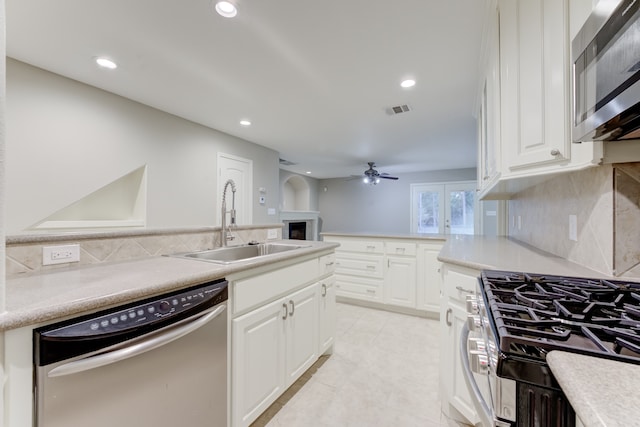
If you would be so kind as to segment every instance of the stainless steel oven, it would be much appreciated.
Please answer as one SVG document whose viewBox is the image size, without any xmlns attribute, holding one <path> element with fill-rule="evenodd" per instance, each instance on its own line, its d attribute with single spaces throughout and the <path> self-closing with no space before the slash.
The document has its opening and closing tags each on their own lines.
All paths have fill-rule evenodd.
<svg viewBox="0 0 640 427">
<path fill-rule="evenodd" d="M 220 280 L 37 329 L 34 333 L 34 365 L 35 425 L 39 427 L 82 427 L 133 426 L 148 427 L 178 425 L 193 427 L 224 427 L 228 426 L 227 397 L 227 281 Z"/>
<path fill-rule="evenodd" d="M 640 138 L 640 0 L 601 0 L 572 42 L 573 75 L 574 85 L 573 116 L 574 123 L 572 136 L 574 142 L 593 140 L 619 140 Z"/>
</svg>

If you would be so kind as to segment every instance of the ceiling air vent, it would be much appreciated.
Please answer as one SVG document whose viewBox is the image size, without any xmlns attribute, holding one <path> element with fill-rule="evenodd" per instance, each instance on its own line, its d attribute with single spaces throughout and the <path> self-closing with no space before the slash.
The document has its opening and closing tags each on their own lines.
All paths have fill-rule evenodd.
<svg viewBox="0 0 640 427">
<path fill-rule="evenodd" d="M 296 163 L 280 158 L 279 160 L 279 164 L 287 166 L 296 165 Z"/>
<path fill-rule="evenodd" d="M 411 111 L 411 108 L 406 104 L 402 104 L 404 105 L 394 106 L 386 109 L 387 114 L 390 115 L 395 115 Z"/>
</svg>

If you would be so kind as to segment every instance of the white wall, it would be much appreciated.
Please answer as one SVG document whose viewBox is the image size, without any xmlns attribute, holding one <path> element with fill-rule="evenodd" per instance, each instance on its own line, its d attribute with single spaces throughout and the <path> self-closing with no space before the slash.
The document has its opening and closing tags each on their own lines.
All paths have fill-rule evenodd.
<svg viewBox="0 0 640 427">
<path fill-rule="evenodd" d="M 253 218 L 255 224 L 276 222 L 276 217 L 267 215 L 267 208 L 277 208 L 279 199 L 278 152 L 177 117 L 121 97 L 14 60 L 7 61 L 6 228 L 8 234 L 18 233 L 53 213 L 143 165 L 148 165 L 147 188 L 147 228 L 215 225 L 219 215 L 216 209 L 216 159 L 218 151 L 254 160 Z M 258 203 L 258 187 L 264 187 L 272 197 L 264 206 Z"/>
<path fill-rule="evenodd" d="M 313 211 L 318 211 L 318 190 L 319 180 L 311 177 L 298 174 L 284 170 L 280 170 L 279 176 L 281 193 L 279 203 L 279 210 L 300 210 L 300 208 L 296 207 L 294 202 L 293 206 L 288 206 L 293 204 L 289 202 L 287 206 L 286 201 L 295 201 L 297 196 L 293 193 L 293 187 L 288 187 L 284 184 L 292 177 L 296 177 L 305 181 L 308 187 L 308 195 L 307 195 L 309 202 L 307 208 L 302 210 Z M 299 207 L 301 202 L 297 202 Z"/>
<path fill-rule="evenodd" d="M 376 186 L 363 184 L 362 180 L 344 178 L 323 180 L 319 180 L 319 208 L 321 219 L 321 232 L 328 231 L 395 233 L 410 233 L 410 183 L 432 183 L 454 181 L 474 181 L 476 177 L 476 168 L 425 172 L 398 175 L 399 181 L 383 180 Z"/>
</svg>

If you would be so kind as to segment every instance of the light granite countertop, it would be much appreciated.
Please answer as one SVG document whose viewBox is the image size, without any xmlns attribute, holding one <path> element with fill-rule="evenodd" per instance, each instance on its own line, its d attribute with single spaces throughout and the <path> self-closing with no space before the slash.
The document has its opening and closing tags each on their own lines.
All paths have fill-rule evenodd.
<svg viewBox="0 0 640 427">
<path fill-rule="evenodd" d="M 448 239 L 438 257 L 439 261 L 479 270 L 486 269 L 571 276 L 602 278 L 612 278 L 607 275 L 572 262 L 560 257 L 525 244 L 516 240 L 504 237 L 488 237 L 465 235 L 452 235 Z"/>
<path fill-rule="evenodd" d="M 638 403 L 637 390 L 640 383 L 640 365 L 560 351 L 552 351 L 547 356 L 548 363 L 553 373 L 575 411 L 585 427 L 626 427 L 640 422 L 640 407 Z"/>
<path fill-rule="evenodd" d="M 450 236 L 449 235 L 435 234 L 411 233 L 402 234 L 402 233 L 397 234 L 391 233 L 369 232 L 321 232 L 320 236 L 348 237 L 371 238 L 387 238 L 398 239 L 442 241 L 443 242 L 447 240 Z"/>
<path fill-rule="evenodd" d="M 77 267 L 66 267 L 41 273 L 7 279 L 6 288 L 5 312 L 0 314 L 0 330 L 5 330 L 34 325 L 133 301 L 224 277 L 237 272 L 307 255 L 318 253 L 335 248 L 337 244 L 307 241 L 309 247 L 227 265 L 195 260 L 160 256 L 122 262 L 107 263 Z"/>
</svg>

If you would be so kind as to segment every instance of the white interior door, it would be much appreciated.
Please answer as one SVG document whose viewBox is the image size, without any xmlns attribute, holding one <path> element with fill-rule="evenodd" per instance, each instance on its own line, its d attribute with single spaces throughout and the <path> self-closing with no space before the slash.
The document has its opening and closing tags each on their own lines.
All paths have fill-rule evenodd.
<svg viewBox="0 0 640 427">
<path fill-rule="evenodd" d="M 252 160 L 218 152 L 217 162 L 218 166 L 218 196 L 216 199 L 216 207 L 218 214 L 218 218 L 217 225 L 221 225 L 221 216 L 222 194 L 224 186 L 228 179 L 232 179 L 236 185 L 235 204 L 237 224 L 242 225 L 248 225 L 253 223 L 252 207 L 253 193 L 253 164 Z M 231 186 L 227 190 L 227 209 L 231 209 L 231 203 L 232 199 Z"/>
</svg>

